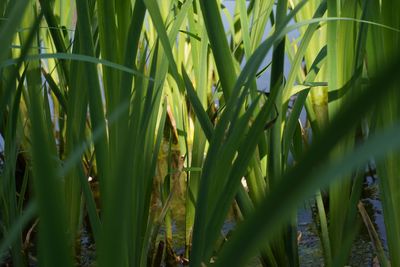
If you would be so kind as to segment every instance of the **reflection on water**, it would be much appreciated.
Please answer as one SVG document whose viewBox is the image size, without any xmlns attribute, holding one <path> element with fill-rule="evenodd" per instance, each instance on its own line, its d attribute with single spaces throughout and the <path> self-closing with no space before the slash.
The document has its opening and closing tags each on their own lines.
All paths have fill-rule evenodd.
<svg viewBox="0 0 400 267">
<path fill-rule="evenodd" d="M 309 204 L 308 206 L 299 210 L 298 215 L 298 229 L 301 233 L 301 238 L 299 244 L 299 248 L 300 266 L 323 266 L 323 252 L 317 229 L 312 216 L 313 205 Z M 363 191 L 361 200 L 370 217 L 373 224 L 381 239 L 381 241 L 385 251 L 387 252 L 387 243 L 381 202 L 379 198 L 379 191 L 377 179 L 376 177 L 366 177 L 366 180 L 363 186 Z M 376 266 L 376 254 L 367 230 L 362 221 L 359 233 L 353 243 L 350 258 L 348 264 L 351 266 Z"/>
<path fill-rule="evenodd" d="M 364 205 L 368 211 L 374 224 L 375 228 L 379 235 L 381 239 L 382 245 L 385 251 L 388 252 L 386 230 L 384 224 L 384 220 L 382 204 L 379 198 L 378 178 L 374 177 L 368 176 L 364 185 L 365 186 L 363 200 L 362 200 Z"/>
<path fill-rule="evenodd" d="M 321 243 L 317 233 L 316 225 L 313 223 L 313 219 L 312 212 L 310 207 L 311 203 L 306 203 L 310 204 L 298 211 L 298 230 L 301 234 L 301 237 L 299 241 L 299 261 L 301 266 L 323 266 L 323 253 L 321 247 Z"/>
</svg>

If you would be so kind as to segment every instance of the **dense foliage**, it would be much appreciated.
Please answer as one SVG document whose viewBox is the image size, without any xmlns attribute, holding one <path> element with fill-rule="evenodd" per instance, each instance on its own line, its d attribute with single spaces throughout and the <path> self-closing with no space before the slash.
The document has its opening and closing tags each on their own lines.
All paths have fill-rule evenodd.
<svg viewBox="0 0 400 267">
<path fill-rule="evenodd" d="M 96 247 L 95 264 L 99 266 L 152 266 L 186 264 L 193 266 L 243 266 L 256 256 L 263 266 L 299 266 L 298 238 L 296 212 L 300 204 L 312 198 L 315 204 L 316 218 L 326 266 L 344 266 L 348 261 L 353 242 L 360 226 L 368 228 L 380 266 L 400 266 L 400 103 L 400 2 L 396 0 L 277 0 L 237 0 L 233 2 L 217 0 L 0 0 L 0 133 L 2 137 L 0 195 L 1 263 L 19 267 L 34 264 L 41 266 L 75 266 L 81 248 L 80 233 L 88 230 Z M 387 235 L 387 252 L 360 200 L 366 169 L 376 169 Z M 178 194 L 184 208 L 185 253 L 177 256 L 173 250 L 173 220 L 171 204 Z M 237 227 L 226 237 L 221 230 L 232 206 L 236 213 Z M 299 33 L 295 39 L 286 37 L 292 32 Z"/>
</svg>

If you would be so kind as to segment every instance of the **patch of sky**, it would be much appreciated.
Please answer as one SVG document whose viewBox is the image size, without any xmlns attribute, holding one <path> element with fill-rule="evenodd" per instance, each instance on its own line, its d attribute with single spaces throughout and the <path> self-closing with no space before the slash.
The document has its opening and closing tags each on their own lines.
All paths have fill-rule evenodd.
<svg viewBox="0 0 400 267">
<path fill-rule="evenodd" d="M 231 31 L 229 27 L 229 22 L 233 20 L 235 9 L 236 1 L 228 0 L 223 1 L 223 5 L 227 9 L 222 11 L 222 17 L 223 23 L 227 37 L 232 35 Z M 267 68 L 257 80 L 258 90 L 262 91 L 269 92 L 271 69 Z M 286 77 L 289 73 L 291 67 L 291 63 L 289 58 L 286 54 L 285 57 L 284 74 Z M 260 70 L 262 69 L 270 63 L 272 59 L 272 50 L 270 50 L 263 62 L 260 68 Z M 268 19 L 263 38 L 264 41 L 270 35 L 271 31 L 271 23 Z M 300 35 L 297 30 L 289 33 L 287 37 L 290 42 L 296 40 Z M 275 13 L 276 9 L 276 5 L 273 6 L 273 12 Z M 245 65 L 246 61 L 241 62 L 242 67 Z M 288 24 L 293 24 L 296 22 L 293 20 Z M 250 4 L 246 0 L 246 5 Z M 251 24 L 250 29 L 251 31 Z"/>
<path fill-rule="evenodd" d="M 4 149 L 4 140 L 2 135 L 0 133 L 0 153 L 3 153 Z"/>
<path fill-rule="evenodd" d="M 232 31 L 229 26 L 233 19 L 235 15 L 235 9 L 236 1 L 226 0 L 222 2 L 225 9 L 222 10 L 222 19 L 225 30 L 226 36 L 230 37 L 232 35 Z M 269 92 L 271 72 L 271 68 L 269 66 L 259 77 L 257 80 L 257 86 L 259 91 Z M 298 30 L 295 30 L 288 33 L 287 37 L 287 41 L 291 42 L 298 41 L 300 34 Z M 285 55 L 284 62 L 284 76 L 287 77 L 290 71 L 291 67 L 291 62 L 288 56 L 289 55 Z M 259 70 L 261 70 L 271 63 L 272 57 L 272 48 L 266 56 Z M 271 29 L 272 29 L 270 20 L 268 20 L 263 37 L 263 41 L 266 40 L 271 33 Z M 300 116 L 300 119 L 303 125 L 305 125 L 306 119 L 306 113 L 304 109 L 303 109 Z M 295 24 L 295 21 L 293 19 L 289 22 L 289 26 Z M 240 63 L 242 68 L 246 63 L 245 59 Z M 273 7 L 273 12 L 276 13 L 276 4 Z M 246 5 L 248 6 L 249 2 L 247 0 Z M 251 24 L 250 26 L 250 32 L 251 30 Z"/>
</svg>

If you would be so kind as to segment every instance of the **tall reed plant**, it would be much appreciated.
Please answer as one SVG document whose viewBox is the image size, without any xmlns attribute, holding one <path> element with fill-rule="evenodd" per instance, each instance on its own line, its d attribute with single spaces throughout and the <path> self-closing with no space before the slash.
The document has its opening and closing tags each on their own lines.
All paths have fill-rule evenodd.
<svg viewBox="0 0 400 267">
<path fill-rule="evenodd" d="M 396 49 L 400 27 L 396 14 L 400 7 L 393 1 L 285 1 L 238 0 L 229 10 L 227 1 L 213 0 L 131 0 L 112 1 L 17 0 L 0 2 L 0 133 L 4 140 L 0 189 L 1 263 L 25 267 L 35 256 L 39 266 L 73 266 L 80 253 L 80 234 L 88 230 L 96 247 L 96 264 L 100 266 L 160 266 L 163 261 L 170 266 L 185 262 L 192 266 L 243 266 L 256 256 L 262 266 L 300 266 L 297 214 L 299 205 L 311 197 L 315 199 L 325 266 L 346 266 L 361 221 L 356 209 L 362 190 L 365 165 L 373 159 L 376 163 L 388 240 L 389 256 L 378 250 L 381 265 L 398 265 L 398 230 L 396 171 L 400 144 L 397 100 L 399 56 Z M 177 196 L 179 185 L 184 185 L 182 190 L 184 213 L 184 252 L 178 256 L 174 251 L 175 231 L 172 201 Z M 221 231 L 233 206 L 237 215 L 235 229 L 228 236 Z M 260 78 L 268 75 L 269 88 L 260 88 Z M 293 41 L 287 36 L 296 31 L 300 36 Z M 163 156 L 165 143 L 168 156 Z M 360 128 L 363 136 L 356 138 Z"/>
</svg>

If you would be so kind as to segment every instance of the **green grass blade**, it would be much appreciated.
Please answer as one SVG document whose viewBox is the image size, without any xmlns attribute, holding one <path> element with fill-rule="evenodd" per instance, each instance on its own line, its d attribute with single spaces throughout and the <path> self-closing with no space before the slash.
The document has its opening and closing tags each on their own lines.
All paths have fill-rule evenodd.
<svg viewBox="0 0 400 267">
<path fill-rule="evenodd" d="M 234 68 L 234 64 L 227 40 L 224 36 L 225 34 L 220 13 L 217 2 L 216 0 L 210 0 L 206 1 L 202 0 L 200 4 L 205 24 L 213 53 L 221 84 L 224 94 L 225 99 L 229 99 L 234 86 L 235 82 L 237 76 Z"/>
<path fill-rule="evenodd" d="M 90 116 L 93 129 L 101 127 L 105 127 L 105 120 L 98 76 L 97 70 L 95 66 L 90 64 L 84 64 L 84 70 L 87 80 L 89 100 Z M 76 1 L 77 8 L 77 12 L 79 20 L 78 26 L 79 38 L 82 52 L 92 58 L 94 54 L 93 40 L 87 36 L 92 36 L 90 25 L 88 5 L 85 1 Z M 106 179 L 108 172 L 108 162 L 107 158 L 108 152 L 108 142 L 107 137 L 103 135 L 98 142 L 95 143 L 97 165 L 99 169 L 100 182 L 106 183 Z M 102 188 L 100 192 L 105 192 Z M 105 128 L 102 132 L 106 132 Z"/>
<path fill-rule="evenodd" d="M 213 133 L 214 129 L 212 124 L 199 99 L 190 80 L 190 79 L 187 74 L 183 67 L 182 66 L 183 78 L 186 86 L 188 97 L 190 101 L 195 112 L 196 116 L 199 121 L 202 128 L 207 139 L 211 140 Z"/>
<path fill-rule="evenodd" d="M 55 160 L 57 157 L 55 142 L 53 135 L 48 126 L 48 118 L 43 112 L 43 100 L 39 98 L 42 96 L 41 87 L 41 75 L 39 63 L 32 61 L 28 68 L 27 79 L 29 86 L 29 97 L 31 106 L 29 111 L 31 123 L 31 140 L 32 144 L 31 151 L 33 160 L 33 171 L 35 190 L 39 207 L 40 229 L 39 260 L 44 261 L 50 265 L 72 266 L 72 256 L 73 254 L 71 241 L 67 235 L 66 214 L 65 204 L 63 196 L 63 187 L 57 172 L 60 163 Z"/>
<path fill-rule="evenodd" d="M 89 63 L 96 64 L 94 65 L 100 64 L 114 69 L 132 74 L 146 78 L 146 79 L 152 79 L 139 72 L 127 67 L 117 63 L 102 59 L 97 58 L 92 55 L 81 54 L 75 53 L 71 54 L 67 53 L 40 53 L 42 54 L 30 55 L 26 56 L 26 61 L 33 61 L 41 59 L 63 59 L 79 61 Z M 2 68 L 13 65 L 17 63 L 17 59 L 8 59 L 0 62 L 0 68 Z"/>
<path fill-rule="evenodd" d="M 10 13 L 6 14 L 8 18 L 2 25 L 0 29 L 0 62 L 6 59 L 13 38 L 16 32 L 16 30 L 20 23 L 23 17 L 22 15 L 26 9 L 27 5 L 30 2 L 26 0 L 20 0 L 13 2 L 9 2 L 7 7 L 12 6 L 8 9 Z M 1 70 L 1 65 L 0 68 Z"/>
<path fill-rule="evenodd" d="M 377 172 L 379 177 L 380 195 L 382 202 L 385 226 L 387 234 L 387 242 L 390 256 L 391 266 L 395 266 L 400 264 L 400 258 L 397 252 L 400 248 L 400 243 L 398 237 L 400 234 L 400 212 L 398 211 L 399 201 L 399 182 L 398 178 L 400 154 L 398 150 L 388 153 L 382 161 L 377 162 Z M 367 57 L 371 62 L 368 65 L 368 74 L 373 75 L 381 70 L 383 65 L 388 64 L 397 52 L 396 48 L 399 44 L 399 33 L 376 28 L 370 27 L 369 39 L 367 47 L 368 52 Z M 380 107 L 379 111 L 374 114 L 373 123 L 377 125 L 372 129 L 375 131 L 395 125 L 400 117 L 399 112 L 400 108 L 398 103 L 400 82 L 398 81 L 393 87 L 393 92 L 384 105 Z M 383 24 L 398 29 L 400 26 L 399 18 L 393 14 L 399 7 L 398 1 L 386 1 L 381 3 L 371 3 L 369 9 L 369 15 L 374 22 Z"/>
<path fill-rule="evenodd" d="M 395 63 L 381 73 L 368 88 L 361 93 L 357 99 L 341 109 L 322 134 L 318 137 L 302 159 L 302 162 L 291 169 L 283 176 L 281 181 L 250 218 L 240 227 L 222 252 L 216 266 L 242 266 L 266 238 L 271 238 L 273 233 L 279 228 L 279 224 L 288 220 L 291 213 L 297 206 L 298 201 L 305 199 L 316 189 L 327 185 L 331 180 L 339 175 L 349 171 L 367 161 L 372 153 L 380 158 L 388 151 L 398 146 L 400 140 L 395 138 L 399 125 L 389 129 L 374 139 L 370 140 L 354 152 L 350 152 L 344 157 L 333 164 L 325 162 L 329 154 L 338 142 L 342 138 L 351 130 L 355 122 L 359 121 L 376 103 L 385 100 L 391 91 L 390 86 L 386 86 L 384 90 L 377 92 L 374 88 L 379 85 L 393 83 L 397 78 L 394 74 L 400 63 L 400 58 L 397 57 Z M 318 171 L 314 171 L 312 166 L 319 166 Z M 284 194 L 288 197 L 283 199 L 279 196 Z M 264 210 L 270 211 L 267 217 Z M 305 177 L 302 179 L 292 179 L 296 177 Z M 279 198 L 279 207 L 275 206 Z M 258 229 L 257 233 L 250 229 Z M 248 246 L 242 247 L 243 242 Z M 391 140 L 390 144 L 384 140 Z M 232 255 L 237 255 L 233 259 Z"/>
</svg>

